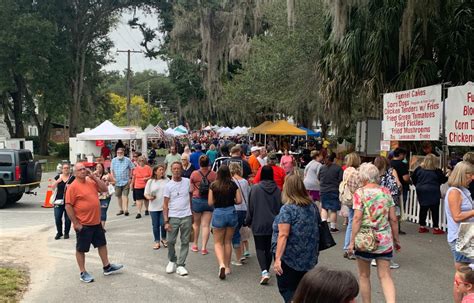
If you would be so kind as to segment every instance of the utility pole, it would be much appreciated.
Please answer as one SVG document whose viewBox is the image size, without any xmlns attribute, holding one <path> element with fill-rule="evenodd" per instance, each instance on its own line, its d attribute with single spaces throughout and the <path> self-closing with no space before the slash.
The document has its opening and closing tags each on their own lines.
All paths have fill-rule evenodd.
<svg viewBox="0 0 474 303">
<path fill-rule="evenodd" d="M 142 51 L 131 50 L 130 49 L 126 50 L 117 50 L 118 54 L 119 53 L 127 52 L 127 83 L 126 87 L 127 99 L 127 122 L 130 127 L 131 121 L 131 111 L 130 107 L 131 103 L 130 86 L 130 77 L 131 73 L 130 64 L 131 53 L 142 53 Z"/>
</svg>

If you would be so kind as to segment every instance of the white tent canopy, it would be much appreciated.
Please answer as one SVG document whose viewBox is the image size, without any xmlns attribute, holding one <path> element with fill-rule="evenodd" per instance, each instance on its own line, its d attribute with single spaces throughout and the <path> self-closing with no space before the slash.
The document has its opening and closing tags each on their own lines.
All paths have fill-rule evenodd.
<svg viewBox="0 0 474 303">
<path fill-rule="evenodd" d="M 154 126 L 150 124 L 143 130 L 143 131 L 149 139 L 150 138 L 161 138 L 162 135 L 158 132 L 156 130 Z"/>
<path fill-rule="evenodd" d="M 84 132 L 77 135 L 77 140 L 118 140 L 120 139 L 125 140 L 136 139 L 136 134 L 128 132 L 116 126 L 108 120 L 107 120 L 95 128 Z"/>
</svg>

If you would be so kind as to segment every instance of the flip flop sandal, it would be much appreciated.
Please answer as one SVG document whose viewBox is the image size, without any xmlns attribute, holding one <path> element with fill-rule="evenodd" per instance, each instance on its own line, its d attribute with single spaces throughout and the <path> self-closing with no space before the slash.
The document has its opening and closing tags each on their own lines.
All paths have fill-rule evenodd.
<svg viewBox="0 0 474 303">
<path fill-rule="evenodd" d="M 162 244 L 166 249 L 168 246 L 167 242 L 166 242 L 162 240 L 161 241 Z"/>
<path fill-rule="evenodd" d="M 156 243 L 153 247 L 154 250 L 157 250 L 161 248 L 159 243 Z"/>
</svg>

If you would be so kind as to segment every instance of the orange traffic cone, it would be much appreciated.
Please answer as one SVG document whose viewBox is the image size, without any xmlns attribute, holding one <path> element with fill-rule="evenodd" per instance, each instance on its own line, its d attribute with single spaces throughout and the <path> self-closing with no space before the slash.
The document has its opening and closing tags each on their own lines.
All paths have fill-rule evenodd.
<svg viewBox="0 0 474 303">
<path fill-rule="evenodd" d="M 51 178 L 49 178 L 48 181 L 48 187 L 45 200 L 42 206 L 44 208 L 52 208 L 55 206 L 50 203 L 50 201 L 51 197 L 53 193 L 52 188 L 51 182 Z"/>
</svg>

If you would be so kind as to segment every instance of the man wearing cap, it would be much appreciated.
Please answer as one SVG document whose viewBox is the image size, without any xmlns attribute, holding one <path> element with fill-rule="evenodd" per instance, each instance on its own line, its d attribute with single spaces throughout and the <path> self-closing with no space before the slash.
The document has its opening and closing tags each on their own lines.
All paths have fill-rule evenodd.
<svg viewBox="0 0 474 303">
<path fill-rule="evenodd" d="M 199 161 L 200 156 L 204 155 L 203 151 L 202 153 L 202 148 L 200 144 L 196 144 L 195 146 L 195 150 L 190 156 L 190 161 L 191 163 L 197 171 L 200 168 Z"/>
<path fill-rule="evenodd" d="M 279 189 L 282 190 L 284 182 L 286 175 L 284 169 L 279 166 L 276 165 L 278 160 L 277 156 L 275 153 L 271 153 L 267 155 L 268 165 L 272 167 L 274 176 L 274 180 Z M 256 176 L 255 176 L 252 183 L 256 184 L 260 182 L 260 178 L 261 172 L 263 166 L 258 169 Z"/>
<path fill-rule="evenodd" d="M 252 148 L 251 146 L 251 154 L 248 160 L 248 162 L 249 164 L 253 175 L 255 175 L 261 166 L 259 160 L 258 162 L 258 157 L 260 154 L 260 150 L 261 148 L 257 146 L 253 146 Z"/>
<path fill-rule="evenodd" d="M 222 164 L 225 165 L 229 166 L 230 163 L 235 163 L 239 164 L 242 168 L 243 173 L 242 178 L 247 179 L 252 175 L 252 171 L 249 164 L 246 160 L 242 159 L 241 152 L 241 150 L 239 146 L 233 146 L 231 150 L 231 157 L 225 160 L 224 160 Z"/>
</svg>

